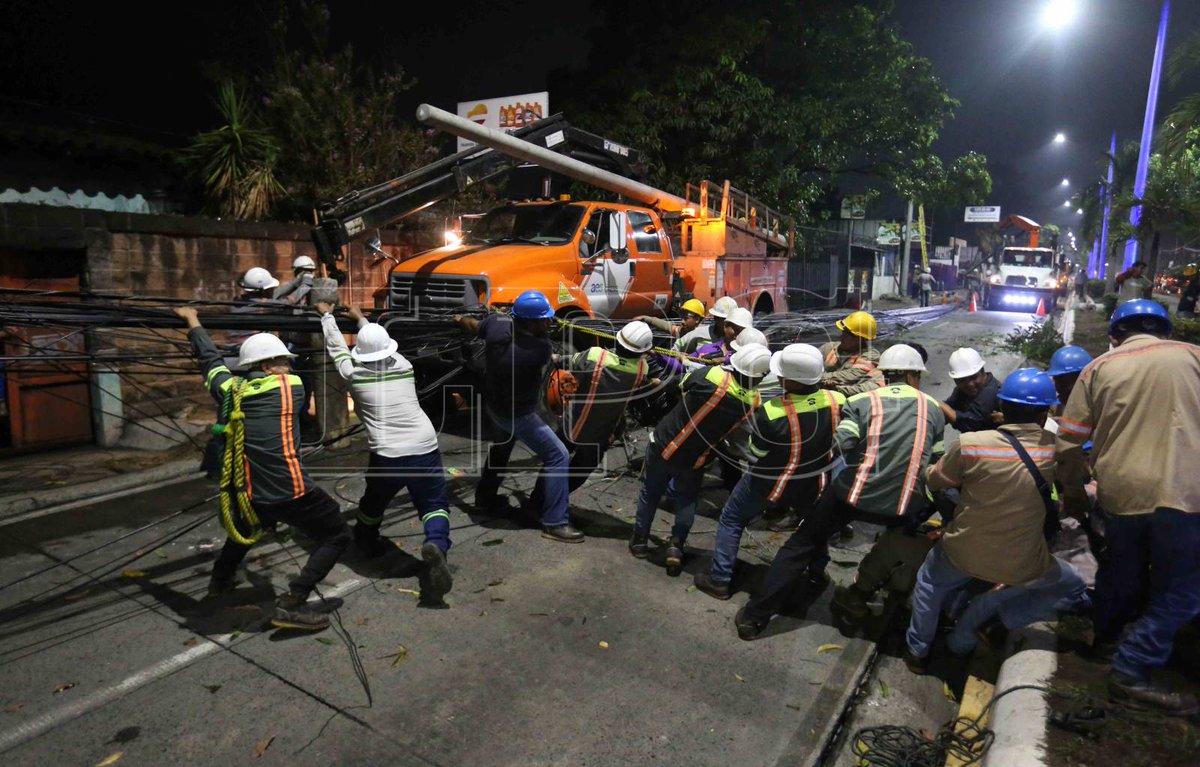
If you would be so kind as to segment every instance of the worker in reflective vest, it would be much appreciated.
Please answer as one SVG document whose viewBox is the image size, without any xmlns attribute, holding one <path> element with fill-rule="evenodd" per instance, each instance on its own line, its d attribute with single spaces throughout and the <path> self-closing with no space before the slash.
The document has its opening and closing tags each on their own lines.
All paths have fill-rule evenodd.
<svg viewBox="0 0 1200 767">
<path fill-rule="evenodd" d="M 842 334 L 838 342 L 827 342 L 821 349 L 825 365 L 825 374 L 821 382 L 821 388 L 834 390 L 847 397 L 879 388 L 883 385 L 883 377 L 877 366 L 879 355 L 871 346 L 877 335 L 877 322 L 871 314 L 858 310 L 835 323 Z"/>
</svg>

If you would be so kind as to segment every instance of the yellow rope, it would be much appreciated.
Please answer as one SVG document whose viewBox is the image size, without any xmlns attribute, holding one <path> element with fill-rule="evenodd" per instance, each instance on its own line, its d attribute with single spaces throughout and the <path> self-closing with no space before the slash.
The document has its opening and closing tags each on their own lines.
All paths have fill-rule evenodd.
<svg viewBox="0 0 1200 767">
<path fill-rule="evenodd" d="M 712 359 L 688 356 L 677 350 L 668 348 L 652 347 L 650 352 L 678 358 L 682 362 L 692 362 L 701 364 L 714 365 L 724 364 L 724 359 Z M 560 327 L 565 327 L 570 329 L 613 341 L 617 339 L 616 335 L 586 327 L 576 325 L 561 319 L 557 321 Z"/>
<path fill-rule="evenodd" d="M 246 486 L 245 435 L 245 416 L 241 409 L 242 389 L 243 380 L 235 377 L 230 384 L 231 406 L 225 431 L 225 440 L 220 487 L 220 520 L 229 538 L 240 545 L 252 546 L 260 539 L 262 532 L 259 520 L 252 506 Z M 251 532 L 244 536 L 238 526 L 240 520 Z"/>
</svg>

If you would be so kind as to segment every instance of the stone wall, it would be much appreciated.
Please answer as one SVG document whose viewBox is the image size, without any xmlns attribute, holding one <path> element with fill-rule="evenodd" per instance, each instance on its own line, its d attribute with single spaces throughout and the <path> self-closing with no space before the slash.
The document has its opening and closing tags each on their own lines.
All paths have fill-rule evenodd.
<svg viewBox="0 0 1200 767">
<path fill-rule="evenodd" d="M 133 214 L 14 204 L 0 205 L 0 250 L 26 258 L 46 258 L 65 251 L 84 254 L 81 287 L 99 293 L 227 301 L 239 295 L 235 281 L 248 267 L 263 266 L 283 282 L 292 277 L 291 261 L 301 255 L 317 256 L 307 227 L 292 224 L 243 222 L 180 216 Z M 93 352 L 107 349 L 146 356 L 145 364 L 122 364 L 118 370 L 125 419 L 155 419 L 171 425 L 142 429 L 124 427 L 117 439 L 119 443 L 163 448 L 162 434 L 177 434 L 177 428 L 200 431 L 213 415 L 196 376 L 181 374 L 193 366 L 183 355 L 187 345 L 182 331 L 124 329 L 89 332 L 89 347 Z M 354 243 L 340 266 L 349 273 L 342 289 L 342 301 L 370 308 L 374 291 L 385 283 L 389 261 L 372 266 L 373 258 L 360 243 Z M 411 253 L 414 248 L 398 240 L 393 232 L 383 231 L 383 248 L 399 259 Z M 97 440 L 111 444 L 112 438 L 97 434 Z M 105 376 L 109 389 L 115 377 Z"/>
</svg>

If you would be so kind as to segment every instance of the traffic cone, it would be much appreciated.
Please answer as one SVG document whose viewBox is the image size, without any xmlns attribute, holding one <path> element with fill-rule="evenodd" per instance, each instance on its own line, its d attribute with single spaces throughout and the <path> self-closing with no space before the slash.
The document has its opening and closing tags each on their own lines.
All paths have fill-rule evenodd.
<svg viewBox="0 0 1200 767">
<path fill-rule="evenodd" d="M 1036 312 L 1035 311 L 1035 316 L 1039 317 L 1043 317 L 1047 315 L 1044 298 L 1040 298 L 1039 301 Z"/>
<path fill-rule="evenodd" d="M 968 310 L 968 312 L 977 312 L 977 303 L 976 292 L 972 290 Z"/>
</svg>

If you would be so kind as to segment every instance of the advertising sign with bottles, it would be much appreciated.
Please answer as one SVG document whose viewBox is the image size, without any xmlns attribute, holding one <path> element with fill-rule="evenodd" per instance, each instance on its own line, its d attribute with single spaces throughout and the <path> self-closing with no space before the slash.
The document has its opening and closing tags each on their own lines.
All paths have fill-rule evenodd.
<svg viewBox="0 0 1200 767">
<path fill-rule="evenodd" d="M 511 132 L 550 114 L 548 92 L 541 92 L 472 101 L 459 102 L 457 106 L 457 114 L 480 125 L 498 130 Z M 475 146 L 474 142 L 459 137 L 457 144 L 458 151 L 463 151 Z"/>
</svg>

